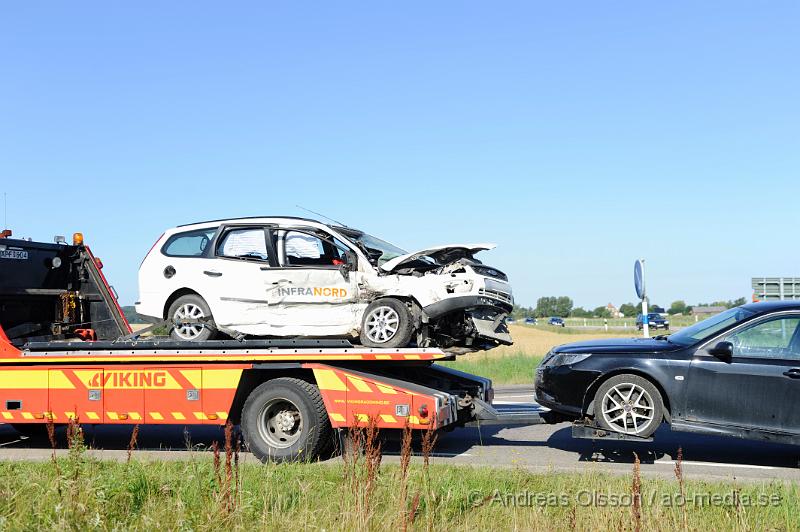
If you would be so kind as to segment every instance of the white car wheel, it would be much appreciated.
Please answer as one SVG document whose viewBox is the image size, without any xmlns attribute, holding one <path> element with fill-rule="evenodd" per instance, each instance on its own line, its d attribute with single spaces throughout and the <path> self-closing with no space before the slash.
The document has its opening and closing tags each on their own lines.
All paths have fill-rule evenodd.
<svg viewBox="0 0 800 532">
<path fill-rule="evenodd" d="M 371 347 L 404 347 L 408 345 L 413 332 L 410 313 L 405 303 L 399 300 L 387 298 L 375 301 L 368 306 L 365 312 L 360 335 L 362 344 Z"/>
<path fill-rule="evenodd" d="M 204 300 L 196 295 L 190 294 L 178 298 L 171 306 L 169 312 L 169 317 L 174 326 L 171 332 L 173 339 L 181 341 L 201 341 L 210 339 L 215 333 L 214 324 L 210 310 Z M 201 323 L 190 323 L 192 322 L 203 322 Z"/>
</svg>

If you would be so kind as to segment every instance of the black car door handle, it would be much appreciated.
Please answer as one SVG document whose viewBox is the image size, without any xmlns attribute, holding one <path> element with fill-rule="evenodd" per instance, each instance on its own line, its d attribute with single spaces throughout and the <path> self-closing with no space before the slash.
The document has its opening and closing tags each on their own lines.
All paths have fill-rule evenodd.
<svg viewBox="0 0 800 532">
<path fill-rule="evenodd" d="M 789 377 L 789 378 L 800 379 L 800 368 L 793 368 L 783 373 L 783 375 Z"/>
<path fill-rule="evenodd" d="M 222 276 L 222 273 L 217 271 L 208 271 L 208 270 L 203 272 L 205 275 L 213 277 L 218 277 Z"/>
</svg>

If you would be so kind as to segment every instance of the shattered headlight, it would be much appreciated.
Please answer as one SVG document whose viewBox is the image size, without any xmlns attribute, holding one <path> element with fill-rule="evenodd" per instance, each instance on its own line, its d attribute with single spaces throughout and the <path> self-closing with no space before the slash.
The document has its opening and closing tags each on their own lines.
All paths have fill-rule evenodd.
<svg viewBox="0 0 800 532">
<path fill-rule="evenodd" d="M 557 353 L 547 357 L 543 363 L 543 365 L 548 367 L 559 366 L 572 365 L 587 359 L 592 355 L 588 353 L 582 354 Z"/>
</svg>

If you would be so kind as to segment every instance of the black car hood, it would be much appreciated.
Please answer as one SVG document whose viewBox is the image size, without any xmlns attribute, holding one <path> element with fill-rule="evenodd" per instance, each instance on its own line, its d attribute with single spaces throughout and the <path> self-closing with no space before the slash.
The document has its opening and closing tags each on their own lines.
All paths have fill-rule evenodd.
<svg viewBox="0 0 800 532">
<path fill-rule="evenodd" d="M 650 338 L 616 338 L 614 339 L 604 339 L 566 344 L 556 347 L 554 351 L 560 353 L 607 353 L 611 354 L 620 353 L 644 353 L 667 352 L 678 350 L 684 347 L 664 340 L 657 340 Z"/>
</svg>

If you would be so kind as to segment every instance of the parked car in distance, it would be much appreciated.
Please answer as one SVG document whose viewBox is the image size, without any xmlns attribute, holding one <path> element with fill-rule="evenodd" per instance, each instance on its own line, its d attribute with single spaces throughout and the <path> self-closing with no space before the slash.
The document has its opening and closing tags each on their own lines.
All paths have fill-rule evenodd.
<svg viewBox="0 0 800 532">
<path fill-rule="evenodd" d="M 648 313 L 648 327 L 655 329 L 660 329 L 669 330 L 669 320 L 661 315 L 657 313 Z M 643 315 L 639 314 L 636 319 L 636 325 L 639 331 L 643 329 Z"/>
<path fill-rule="evenodd" d="M 515 319 L 511 317 L 507 317 L 505 321 L 509 324 L 515 323 L 516 321 Z"/>
<path fill-rule="evenodd" d="M 548 320 L 548 324 L 552 326 L 558 326 L 565 327 L 565 323 L 562 317 L 552 317 Z"/>
<path fill-rule="evenodd" d="M 504 273 L 475 259 L 476 253 L 494 248 L 494 244 L 457 244 L 434 246 L 411 253 L 362 231 L 301 218 L 283 217 L 260 217 L 209 221 L 169 229 L 158 239 L 140 266 L 138 313 L 156 320 L 169 319 L 174 325 L 171 334 L 176 340 L 206 340 L 220 333 L 234 337 L 253 336 L 288 337 L 337 337 L 357 339 L 364 345 L 372 347 L 433 347 L 475 350 L 513 343 L 503 320 L 513 307 L 512 289 Z"/>
<path fill-rule="evenodd" d="M 526 317 L 524 321 L 525 324 L 528 325 L 535 325 L 537 324 L 537 320 L 534 318 L 530 317 Z"/>
<path fill-rule="evenodd" d="M 550 422 L 593 418 L 595 424 L 606 430 L 647 438 L 665 421 L 675 430 L 776 441 L 800 445 L 800 346 L 800 301 L 781 301 L 749 304 L 731 309 L 674 333 L 650 338 L 596 340 L 562 345 L 551 350 L 535 371 L 535 398 L 538 403 L 551 409 Z"/>
</svg>

